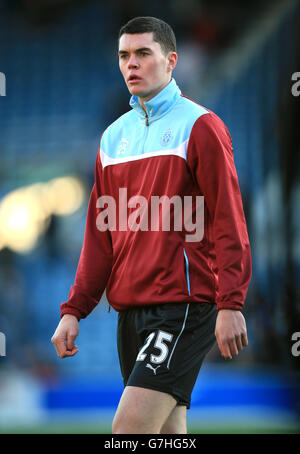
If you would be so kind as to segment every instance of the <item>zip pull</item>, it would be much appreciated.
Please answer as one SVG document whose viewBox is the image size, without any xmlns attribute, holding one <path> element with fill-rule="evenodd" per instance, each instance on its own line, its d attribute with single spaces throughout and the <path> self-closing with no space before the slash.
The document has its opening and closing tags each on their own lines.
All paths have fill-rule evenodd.
<svg viewBox="0 0 300 454">
<path fill-rule="evenodd" d="M 149 126 L 149 120 L 147 112 L 145 114 L 145 122 L 146 126 Z"/>
</svg>

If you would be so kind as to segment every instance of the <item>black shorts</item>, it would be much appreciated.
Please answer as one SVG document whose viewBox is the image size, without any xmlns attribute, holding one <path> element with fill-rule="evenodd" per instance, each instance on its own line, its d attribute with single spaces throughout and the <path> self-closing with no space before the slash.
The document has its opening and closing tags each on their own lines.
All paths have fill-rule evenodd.
<svg viewBox="0 0 300 454">
<path fill-rule="evenodd" d="M 190 408 L 191 394 L 204 358 L 215 342 L 215 325 L 217 313 L 216 304 L 204 303 L 165 303 L 167 304 L 152 305 L 135 308 L 119 312 L 118 321 L 117 343 L 120 364 L 124 385 L 147 388 L 171 394 L 177 401 L 179 405 L 184 405 Z"/>
</svg>

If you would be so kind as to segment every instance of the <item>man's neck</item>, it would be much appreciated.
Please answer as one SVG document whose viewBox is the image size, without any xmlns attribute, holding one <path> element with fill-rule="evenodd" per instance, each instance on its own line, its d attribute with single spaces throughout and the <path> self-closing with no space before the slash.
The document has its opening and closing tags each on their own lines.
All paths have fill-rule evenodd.
<svg viewBox="0 0 300 454">
<path fill-rule="evenodd" d="M 149 95 L 145 97 L 138 97 L 139 102 L 141 106 L 145 112 L 146 114 L 147 112 L 146 108 L 144 104 L 146 102 L 147 102 L 153 98 L 168 85 L 171 79 L 171 78 L 158 89 L 150 95 Z"/>
</svg>

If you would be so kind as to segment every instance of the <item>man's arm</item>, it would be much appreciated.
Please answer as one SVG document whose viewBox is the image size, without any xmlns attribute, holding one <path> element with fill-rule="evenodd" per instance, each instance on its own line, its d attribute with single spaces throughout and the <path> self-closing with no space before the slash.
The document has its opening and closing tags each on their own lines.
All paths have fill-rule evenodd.
<svg viewBox="0 0 300 454">
<path fill-rule="evenodd" d="M 67 314 L 71 314 L 76 316 L 78 320 L 86 317 L 94 308 L 98 303 L 105 289 L 111 271 L 113 254 L 112 249 L 111 238 L 109 230 L 101 231 L 97 228 L 97 217 L 101 211 L 97 206 L 97 201 L 101 195 L 101 182 L 102 168 L 98 152 L 96 163 L 95 178 L 95 183 L 90 196 L 83 244 L 78 265 L 74 284 L 70 290 L 68 301 L 61 304 L 61 316 Z"/>
<path fill-rule="evenodd" d="M 213 235 L 218 273 L 218 293 L 216 302 L 218 313 L 215 332 L 219 348 L 224 357 L 230 359 L 248 344 L 245 320 L 241 312 L 251 277 L 251 258 L 250 247 L 240 191 L 234 161 L 231 137 L 223 122 L 213 113 L 203 115 L 197 120 L 193 128 L 190 140 L 188 158 L 188 163 L 203 195 L 207 208 Z"/>
<path fill-rule="evenodd" d="M 111 239 L 109 230 L 103 231 L 98 230 L 96 222 L 100 209 L 96 206 L 98 198 L 101 196 L 101 177 L 102 169 L 99 154 L 98 152 L 96 163 L 95 178 L 95 183 L 90 196 L 86 224 L 84 240 L 78 265 L 74 284 L 70 290 L 68 300 L 61 304 L 61 320 L 51 340 L 56 349 L 58 356 L 62 358 L 76 354 L 78 350 L 75 344 L 75 340 L 79 332 L 79 320 L 86 317 L 94 308 L 98 303 L 105 289 L 111 271 L 112 261 L 112 250 Z"/>
</svg>

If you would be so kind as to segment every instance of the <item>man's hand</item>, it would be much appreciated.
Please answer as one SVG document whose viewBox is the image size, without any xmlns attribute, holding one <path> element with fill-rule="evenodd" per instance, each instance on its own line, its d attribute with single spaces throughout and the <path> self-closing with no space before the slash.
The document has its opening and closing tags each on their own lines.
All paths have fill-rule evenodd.
<svg viewBox="0 0 300 454">
<path fill-rule="evenodd" d="M 79 332 L 79 324 L 77 318 L 73 315 L 69 314 L 65 314 L 58 325 L 54 334 L 51 339 L 51 341 L 53 344 L 59 357 L 62 358 L 73 356 L 79 351 L 75 344 L 75 340 Z"/>
<path fill-rule="evenodd" d="M 215 333 L 219 349 L 222 355 L 226 359 L 232 359 L 232 356 L 236 356 L 241 351 L 243 347 L 248 345 L 247 333 L 245 320 L 241 312 L 237 310 L 223 309 L 219 310 L 217 318 L 216 323 Z"/>
</svg>

